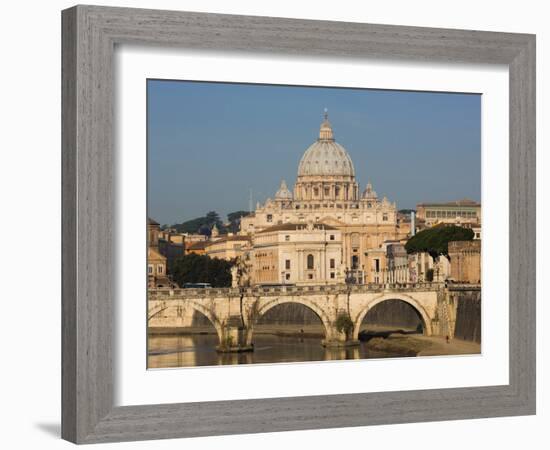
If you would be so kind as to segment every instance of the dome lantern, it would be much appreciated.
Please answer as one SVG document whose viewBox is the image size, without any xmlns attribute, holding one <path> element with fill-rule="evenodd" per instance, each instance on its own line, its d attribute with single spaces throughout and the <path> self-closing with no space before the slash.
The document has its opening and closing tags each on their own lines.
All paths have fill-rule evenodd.
<svg viewBox="0 0 550 450">
<path fill-rule="evenodd" d="M 334 141 L 333 132 L 330 122 L 328 120 L 328 110 L 329 109 L 325 108 L 324 113 L 324 119 L 320 127 L 319 140 L 330 141 Z"/>
</svg>

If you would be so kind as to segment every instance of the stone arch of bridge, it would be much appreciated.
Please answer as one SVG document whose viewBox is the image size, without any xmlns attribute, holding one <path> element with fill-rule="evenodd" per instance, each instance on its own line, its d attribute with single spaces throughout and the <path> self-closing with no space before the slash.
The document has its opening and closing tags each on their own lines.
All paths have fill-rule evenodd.
<svg viewBox="0 0 550 450">
<path fill-rule="evenodd" d="M 427 312 L 423 306 L 416 300 L 410 296 L 402 294 L 387 294 L 373 299 L 364 307 L 357 317 L 354 323 L 354 328 L 353 339 L 357 340 L 359 338 L 359 334 L 362 322 L 372 308 L 377 305 L 385 301 L 392 300 L 396 300 L 404 302 L 412 306 L 419 315 L 424 325 L 424 333 L 428 336 L 432 335 L 431 321 Z"/>
<path fill-rule="evenodd" d="M 331 332 L 332 328 L 330 319 L 324 310 L 313 302 L 304 299 L 288 298 L 276 298 L 261 305 L 258 309 L 253 320 L 249 324 L 249 341 L 251 341 L 255 326 L 258 322 L 268 311 L 277 306 L 284 304 L 298 304 L 303 306 L 314 312 L 315 314 L 320 320 L 323 326 L 325 334 L 325 339 L 329 339 L 332 334 Z"/>
<path fill-rule="evenodd" d="M 162 312 L 168 309 L 169 305 L 168 307 L 165 302 L 164 302 L 157 304 L 153 309 L 148 311 L 148 315 L 147 320 L 149 321 L 154 318 Z"/>
<path fill-rule="evenodd" d="M 217 317 L 216 315 L 211 312 L 209 308 L 198 302 L 191 300 L 186 300 L 182 302 L 182 306 L 190 306 L 196 311 L 197 311 L 206 317 L 214 327 L 216 331 L 220 344 L 223 338 L 223 325 Z"/>
</svg>

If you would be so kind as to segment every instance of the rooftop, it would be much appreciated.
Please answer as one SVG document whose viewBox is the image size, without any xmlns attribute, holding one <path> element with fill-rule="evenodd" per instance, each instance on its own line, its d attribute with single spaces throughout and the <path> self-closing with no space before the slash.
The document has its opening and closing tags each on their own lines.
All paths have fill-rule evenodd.
<svg viewBox="0 0 550 450">
<path fill-rule="evenodd" d="M 265 233 L 277 231 L 290 231 L 303 230 L 307 230 L 308 224 L 306 223 L 283 223 L 285 224 L 280 224 L 269 227 L 259 232 L 260 233 Z M 323 223 L 313 223 L 313 230 L 338 230 L 334 227 Z"/>
<path fill-rule="evenodd" d="M 461 206 L 473 206 L 477 207 L 482 205 L 476 201 L 469 199 L 465 198 L 459 200 L 447 202 L 435 202 L 419 203 L 416 207 L 436 206 L 440 207 Z"/>
</svg>

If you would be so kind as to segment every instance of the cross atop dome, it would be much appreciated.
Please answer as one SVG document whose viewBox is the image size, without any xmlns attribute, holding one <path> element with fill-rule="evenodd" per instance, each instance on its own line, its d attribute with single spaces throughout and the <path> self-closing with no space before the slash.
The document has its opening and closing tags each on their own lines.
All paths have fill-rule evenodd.
<svg viewBox="0 0 550 450">
<path fill-rule="evenodd" d="M 328 109 L 324 107 L 324 119 L 321 125 L 320 129 L 319 140 L 330 141 L 334 140 L 332 127 L 331 126 L 330 122 L 328 120 Z"/>
</svg>

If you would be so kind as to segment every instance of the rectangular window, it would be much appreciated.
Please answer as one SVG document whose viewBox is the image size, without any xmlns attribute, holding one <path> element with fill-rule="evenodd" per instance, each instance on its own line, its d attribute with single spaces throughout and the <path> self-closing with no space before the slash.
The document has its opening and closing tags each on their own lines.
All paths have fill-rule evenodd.
<svg viewBox="0 0 550 450">
<path fill-rule="evenodd" d="M 267 217 L 267 222 L 272 222 L 273 218 L 272 214 L 268 214 Z"/>
<path fill-rule="evenodd" d="M 310 280 L 313 279 L 313 274 L 309 274 L 308 276 L 308 280 L 309 278 Z"/>
<path fill-rule="evenodd" d="M 388 221 L 388 216 L 387 214 L 383 214 L 383 216 L 382 220 L 384 221 Z"/>
<path fill-rule="evenodd" d="M 286 261 L 285 259 L 285 268 L 286 270 L 290 270 L 291 266 L 291 261 L 287 259 Z"/>
<path fill-rule="evenodd" d="M 154 266 L 150 265 L 148 267 L 148 273 L 151 274 L 153 273 L 153 267 Z"/>
<path fill-rule="evenodd" d="M 378 259 L 374 259 L 375 267 L 375 272 L 379 272 L 380 270 L 380 260 Z"/>
<path fill-rule="evenodd" d="M 330 268 L 333 269 L 335 268 L 335 259 L 330 259 Z"/>
<path fill-rule="evenodd" d="M 324 190 L 324 194 L 325 196 L 329 196 L 330 194 L 330 190 L 327 186 Z"/>
<path fill-rule="evenodd" d="M 164 273 L 163 272 L 163 267 L 162 265 L 158 265 L 157 268 L 157 272 L 160 274 Z"/>
<path fill-rule="evenodd" d="M 287 273 L 285 276 L 286 281 L 287 280 L 290 280 L 290 274 Z"/>
<path fill-rule="evenodd" d="M 290 235 L 285 235 L 285 241 L 290 241 Z"/>
<path fill-rule="evenodd" d="M 335 240 L 335 235 L 330 235 L 330 240 L 333 240 L 331 241 Z"/>
<path fill-rule="evenodd" d="M 335 273 L 333 272 L 330 273 L 330 278 L 333 279 L 335 278 Z"/>
</svg>

